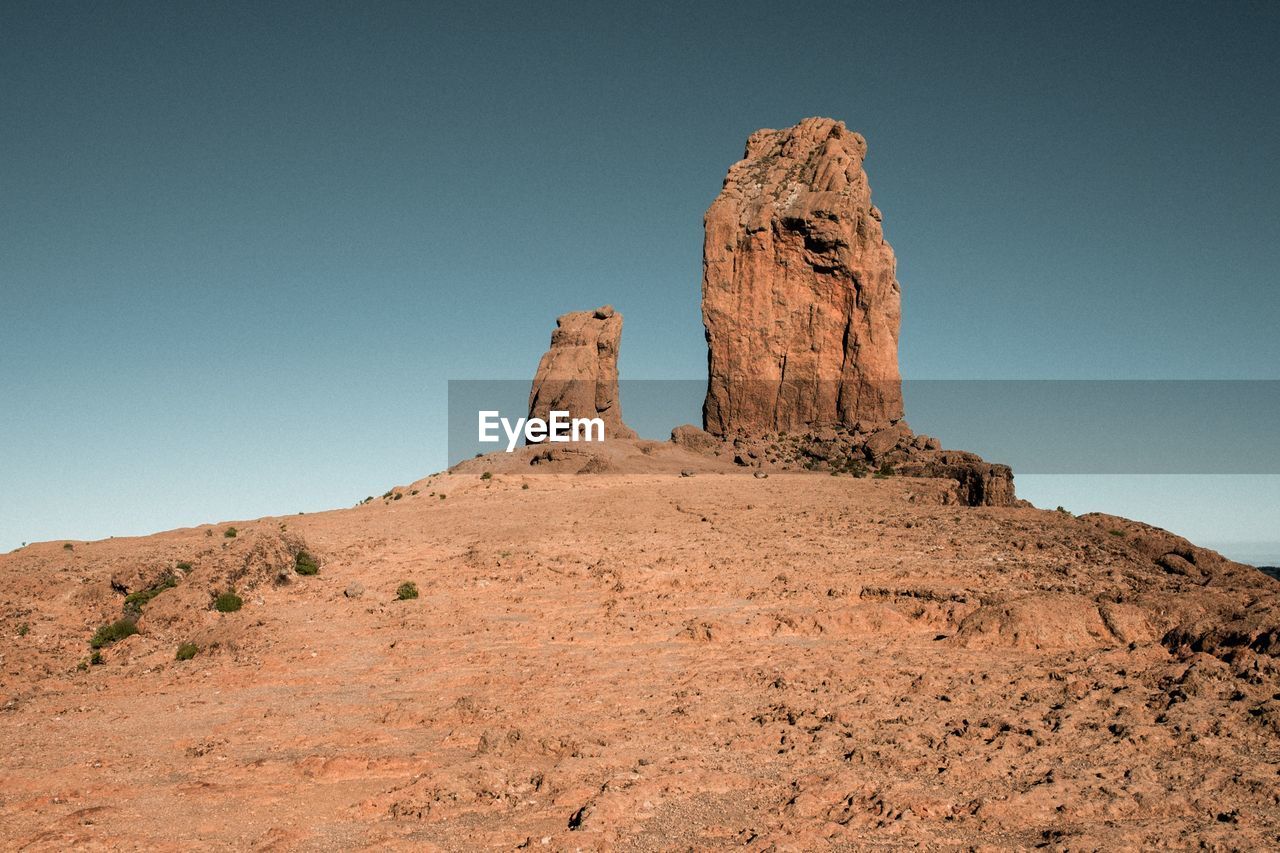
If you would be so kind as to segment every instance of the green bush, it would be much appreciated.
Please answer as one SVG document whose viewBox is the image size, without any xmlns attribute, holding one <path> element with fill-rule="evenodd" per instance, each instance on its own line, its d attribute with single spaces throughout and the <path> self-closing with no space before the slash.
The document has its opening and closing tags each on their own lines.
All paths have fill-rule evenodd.
<svg viewBox="0 0 1280 853">
<path fill-rule="evenodd" d="M 1125 535 L 1124 531 L 1117 529 L 1112 529 L 1108 531 L 1111 536 L 1120 537 L 1126 536 Z"/>
<path fill-rule="evenodd" d="M 90 665 L 102 665 L 104 661 L 100 651 L 93 651 L 89 659 Z"/>
<path fill-rule="evenodd" d="M 218 612 L 227 613 L 238 611 L 243 607 L 243 599 L 233 591 L 229 591 L 218 595 L 215 601 L 215 608 Z"/>
<path fill-rule="evenodd" d="M 407 581 L 399 586 L 397 590 L 397 600 L 405 600 L 415 599 L 420 595 L 415 583 Z"/>
<path fill-rule="evenodd" d="M 491 471 L 484 471 L 479 479 L 483 480 L 491 480 L 493 475 Z"/>
<path fill-rule="evenodd" d="M 295 570 L 298 575 L 311 576 L 318 574 L 319 570 L 319 562 L 311 555 L 305 551 L 300 551 L 295 558 Z"/>
<path fill-rule="evenodd" d="M 883 463 L 874 476 L 876 478 L 887 478 L 893 476 L 895 473 L 894 468 L 888 463 Z"/>
<path fill-rule="evenodd" d="M 191 563 L 187 562 L 180 562 L 176 564 L 176 569 L 185 573 L 192 571 L 193 567 Z"/>
<path fill-rule="evenodd" d="M 125 607 L 140 612 L 143 607 L 159 594 L 176 586 L 178 581 L 174 575 L 165 575 L 159 582 L 152 587 L 129 594 L 125 598 Z"/>
<path fill-rule="evenodd" d="M 238 530 L 233 526 L 225 529 L 223 534 L 225 538 L 235 538 L 238 534 Z"/>
<path fill-rule="evenodd" d="M 190 660 L 195 657 L 199 650 L 195 643 L 188 642 L 184 642 L 177 647 L 176 660 L 181 661 L 185 661 Z"/>
<path fill-rule="evenodd" d="M 28 623 L 24 622 L 19 624 L 17 628 L 17 632 L 19 637 L 25 637 L 29 633 L 30 627 Z"/>
<path fill-rule="evenodd" d="M 91 648 L 98 649 L 111 644 L 124 638 L 139 633 L 134 621 L 127 619 L 120 619 L 108 625 L 102 626 L 95 632 L 90 641 Z"/>
<path fill-rule="evenodd" d="M 69 551 L 74 550 L 74 545 L 68 542 L 63 545 L 64 550 L 68 550 Z"/>
</svg>

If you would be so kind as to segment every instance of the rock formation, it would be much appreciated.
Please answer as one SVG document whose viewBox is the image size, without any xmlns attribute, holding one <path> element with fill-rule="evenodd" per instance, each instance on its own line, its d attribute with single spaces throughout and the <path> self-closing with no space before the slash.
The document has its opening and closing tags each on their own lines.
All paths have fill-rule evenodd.
<svg viewBox="0 0 1280 853">
<path fill-rule="evenodd" d="M 622 315 L 607 305 L 592 311 L 572 312 L 559 317 L 548 350 L 540 360 L 529 397 L 529 417 L 547 419 L 551 411 L 567 411 L 571 417 L 601 418 L 605 423 L 605 439 L 635 438 L 636 434 L 622 420 L 619 396 L 617 361 L 623 321 Z"/>
<path fill-rule="evenodd" d="M 712 436 L 731 446 L 734 460 L 747 467 L 777 464 L 850 473 L 945 478 L 956 480 L 955 501 L 971 505 L 1011 505 L 1016 501 L 1011 470 L 966 452 L 942 450 L 936 439 L 915 435 L 904 420 L 897 352 L 901 291 L 895 276 L 895 257 L 882 232 L 880 211 L 872 204 L 863 162 L 867 148 L 864 138 L 833 119 L 809 118 L 786 130 L 760 130 L 749 137 L 744 158 L 730 168 L 722 190 L 706 213 L 702 313 L 709 349 L 709 378 L 703 413 L 705 434 L 685 426 L 672 440 L 696 451 Z"/>
<path fill-rule="evenodd" d="M 703 410 L 704 430 L 687 425 L 674 429 L 671 442 L 694 453 L 728 458 L 743 466 L 801 468 L 864 476 L 900 475 L 954 480 L 950 501 L 971 505 L 1015 505 L 1012 470 L 963 451 L 943 450 L 937 439 L 915 434 L 904 419 L 897 352 L 901 299 L 893 251 L 885 239 L 862 165 L 867 150 L 864 138 L 833 119 L 809 118 L 786 130 L 760 130 L 749 137 L 744 159 L 731 167 L 722 190 L 706 213 L 702 313 L 709 349 L 709 378 Z M 529 418 L 547 419 L 551 410 L 604 419 L 607 438 L 637 438 L 621 419 L 617 363 L 623 317 L 608 306 L 560 316 L 549 349 L 540 361 L 529 399 Z M 531 465 L 572 459 L 579 450 L 549 448 L 530 459 Z M 590 471 L 604 470 L 603 456 Z"/>
<path fill-rule="evenodd" d="M 744 158 L 730 168 L 721 193 L 706 212 L 702 314 L 709 347 L 709 385 L 704 407 L 704 428 L 717 436 L 796 430 L 818 424 L 887 424 L 903 417 L 897 350 L 901 300 L 893 251 L 883 236 L 880 211 L 873 205 L 862 164 L 867 148 L 865 139 L 831 118 L 809 118 L 786 130 L 759 130 L 749 137 Z"/>
</svg>

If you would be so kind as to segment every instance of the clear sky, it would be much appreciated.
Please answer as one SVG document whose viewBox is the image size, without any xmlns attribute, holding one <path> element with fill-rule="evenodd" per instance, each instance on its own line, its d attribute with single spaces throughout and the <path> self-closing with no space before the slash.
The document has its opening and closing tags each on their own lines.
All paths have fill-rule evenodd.
<svg viewBox="0 0 1280 853">
<path fill-rule="evenodd" d="M 902 372 L 910 378 L 1280 378 L 1280 167 L 1280 3 L 465 3 L 40 3 L 0 3 L 0 550 L 28 541 L 141 533 L 208 521 L 345 506 L 443 467 L 446 379 L 530 377 L 557 314 L 610 302 L 626 315 L 621 371 L 630 378 L 699 378 L 706 366 L 698 302 L 702 215 L 750 132 L 824 114 L 842 119 L 869 139 L 868 171 L 903 281 Z M 1215 543 L 1280 541 L 1278 477 L 1019 479 L 1020 492 L 1041 504 L 1118 511 Z"/>
</svg>

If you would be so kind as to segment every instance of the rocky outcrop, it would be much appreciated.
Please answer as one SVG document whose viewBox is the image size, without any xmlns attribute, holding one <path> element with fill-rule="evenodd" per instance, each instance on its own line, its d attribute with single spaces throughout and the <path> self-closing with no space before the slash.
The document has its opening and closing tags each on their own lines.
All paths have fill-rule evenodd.
<svg viewBox="0 0 1280 853">
<path fill-rule="evenodd" d="M 971 506 L 1017 506 L 1012 469 L 1006 465 L 986 462 L 976 454 L 963 451 L 919 451 L 913 448 L 906 453 L 906 459 L 894 468 L 895 473 L 902 476 L 938 478 L 950 478 L 957 482 L 956 497 L 959 503 Z"/>
<path fill-rule="evenodd" d="M 744 158 L 730 168 L 721 192 L 706 213 L 702 313 L 709 349 L 708 388 L 703 409 L 704 429 L 732 448 L 733 458 L 741 465 L 794 464 L 842 473 L 950 478 L 957 482 L 955 499 L 968 505 L 1014 505 L 1013 474 L 1007 466 L 987 463 L 973 453 L 943 451 L 936 439 L 915 435 L 904 420 L 897 351 L 901 298 L 894 254 L 885 237 L 862 164 L 868 149 L 864 138 L 833 119 L 809 118 L 785 130 L 760 130 L 749 137 Z M 672 439 L 699 451 L 697 436 L 687 432 Z"/>
<path fill-rule="evenodd" d="M 803 432 L 782 432 L 720 439 L 688 425 L 674 429 L 671 441 L 695 453 L 727 457 L 742 466 L 758 468 L 804 469 L 856 476 L 900 476 L 955 480 L 954 488 L 945 496 L 945 502 L 974 506 L 1012 506 L 1020 504 L 1014 493 L 1013 474 L 1009 466 L 989 463 L 970 451 L 942 450 L 937 439 L 914 433 L 904 420 L 868 432 L 865 425 L 825 427 Z"/>
<path fill-rule="evenodd" d="M 636 434 L 622 420 L 619 396 L 617 363 L 623 320 L 622 315 L 607 305 L 593 311 L 571 312 L 558 318 L 549 349 L 540 360 L 529 397 L 529 418 L 547 419 L 551 411 L 567 411 L 570 417 L 583 418 L 600 417 L 605 423 L 605 439 L 635 438 Z"/>
<path fill-rule="evenodd" d="M 744 159 L 730 168 L 721 193 L 706 212 L 702 312 L 709 348 L 709 384 L 703 411 L 705 430 L 720 436 L 795 430 L 818 424 L 891 423 L 903 415 L 897 352 L 900 300 L 893 250 L 885 240 L 862 165 L 868 147 L 863 137 L 833 119 L 809 118 L 786 130 L 761 130 L 749 136 Z"/>
</svg>

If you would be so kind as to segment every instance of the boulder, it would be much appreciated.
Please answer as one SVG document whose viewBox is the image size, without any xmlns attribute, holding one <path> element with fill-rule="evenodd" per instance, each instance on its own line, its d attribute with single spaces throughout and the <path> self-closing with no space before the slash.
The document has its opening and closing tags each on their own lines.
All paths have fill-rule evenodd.
<svg viewBox="0 0 1280 853">
<path fill-rule="evenodd" d="M 692 452 L 707 455 L 712 455 L 723 446 L 721 440 L 699 428 L 695 426 L 686 424 L 672 429 L 671 442 Z"/>
<path fill-rule="evenodd" d="M 865 451 L 868 457 L 876 461 L 880 460 L 891 451 L 909 444 L 913 437 L 910 427 L 905 422 L 901 422 L 885 427 L 874 432 L 867 438 L 864 444 Z"/>
</svg>

